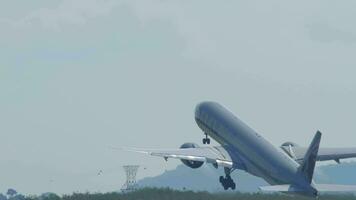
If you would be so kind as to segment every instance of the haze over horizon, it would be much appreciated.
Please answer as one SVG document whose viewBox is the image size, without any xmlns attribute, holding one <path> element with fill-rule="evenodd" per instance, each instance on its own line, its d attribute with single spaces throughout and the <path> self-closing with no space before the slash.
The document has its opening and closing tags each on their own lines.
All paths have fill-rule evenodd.
<svg viewBox="0 0 356 200">
<path fill-rule="evenodd" d="M 321 146 L 338 147 L 356 147 L 356 127 L 354 121 L 356 117 L 356 67 L 355 51 L 356 47 L 355 2 L 311 1 L 302 0 L 297 2 L 277 0 L 267 1 L 214 1 L 104 0 L 64 0 L 23 2 L 6 0 L 0 3 L 0 136 L 2 144 L 0 148 L 0 191 L 15 187 L 20 193 L 35 194 L 45 192 L 68 193 L 75 191 L 112 191 L 120 188 L 125 178 L 121 166 L 125 164 L 139 164 L 145 166 L 138 174 L 139 178 L 161 174 L 165 170 L 174 168 L 181 162 L 171 160 L 166 163 L 162 159 L 113 150 L 108 147 L 175 148 L 186 142 L 201 144 L 202 132 L 196 125 L 193 116 L 195 105 L 201 101 L 212 100 L 223 104 L 264 137 L 277 146 L 286 141 L 292 141 L 304 146 L 309 144 L 316 130 L 323 132 Z M 102 169 L 103 175 L 96 175 Z"/>
</svg>

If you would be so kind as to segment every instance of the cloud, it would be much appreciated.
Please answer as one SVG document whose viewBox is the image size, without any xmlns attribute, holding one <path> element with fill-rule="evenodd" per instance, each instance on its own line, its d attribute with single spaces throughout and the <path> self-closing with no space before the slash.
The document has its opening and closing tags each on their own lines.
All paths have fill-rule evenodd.
<svg viewBox="0 0 356 200">
<path fill-rule="evenodd" d="M 55 8 L 39 8 L 31 12 L 27 15 L 19 19 L 12 20 L 4 18 L 0 20 L 17 28 L 30 27 L 39 25 L 49 29 L 60 30 L 62 26 L 67 24 L 74 25 L 81 25 L 85 24 L 89 20 L 98 17 L 107 15 L 111 12 L 113 8 L 121 4 L 123 1 L 116 1 L 108 0 L 104 1 L 90 0 L 73 0 L 75 1 L 68 0 L 64 0 L 59 3 Z"/>
<path fill-rule="evenodd" d="M 342 30 L 340 29 L 327 24 L 328 23 L 315 23 L 307 26 L 308 27 L 310 36 L 312 40 L 319 42 L 331 43 L 332 42 L 341 42 L 347 45 L 351 45 L 356 42 L 356 33 L 349 31 Z"/>
</svg>

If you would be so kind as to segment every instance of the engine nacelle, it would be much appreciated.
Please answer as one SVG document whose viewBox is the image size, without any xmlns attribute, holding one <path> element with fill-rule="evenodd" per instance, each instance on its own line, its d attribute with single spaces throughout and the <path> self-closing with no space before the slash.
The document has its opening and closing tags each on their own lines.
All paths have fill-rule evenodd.
<svg viewBox="0 0 356 200">
<path fill-rule="evenodd" d="M 296 160 L 295 155 L 294 149 L 295 147 L 299 147 L 299 145 L 295 143 L 291 142 L 286 142 L 281 145 L 281 149 L 286 153 L 287 153 L 289 157 Z"/>
<path fill-rule="evenodd" d="M 291 142 L 286 142 L 282 144 L 281 147 L 290 147 L 288 146 L 295 147 L 299 147 L 299 145 L 295 143 Z"/>
<path fill-rule="evenodd" d="M 181 162 L 187 166 L 194 169 L 201 167 L 204 163 L 205 162 L 198 161 L 194 161 L 181 159 Z M 197 144 L 193 143 L 185 143 L 180 147 L 181 149 L 188 148 L 195 148 L 200 147 Z"/>
</svg>

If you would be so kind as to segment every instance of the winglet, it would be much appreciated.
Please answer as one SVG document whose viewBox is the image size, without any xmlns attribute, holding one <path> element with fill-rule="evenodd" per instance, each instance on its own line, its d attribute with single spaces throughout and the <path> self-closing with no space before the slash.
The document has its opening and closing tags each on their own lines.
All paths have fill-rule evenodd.
<svg viewBox="0 0 356 200">
<path fill-rule="evenodd" d="M 302 165 L 301 164 L 300 169 L 301 173 L 303 173 L 309 182 L 310 183 L 311 183 L 314 171 L 315 165 L 317 158 L 319 147 L 320 142 L 322 133 L 319 131 L 317 131 L 304 157 Z"/>
</svg>

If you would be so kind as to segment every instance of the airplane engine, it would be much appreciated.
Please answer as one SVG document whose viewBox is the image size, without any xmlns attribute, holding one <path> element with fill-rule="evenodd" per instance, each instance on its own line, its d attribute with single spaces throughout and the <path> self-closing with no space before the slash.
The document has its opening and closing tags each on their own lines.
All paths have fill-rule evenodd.
<svg viewBox="0 0 356 200">
<path fill-rule="evenodd" d="M 286 142 L 281 145 L 281 149 L 291 157 L 291 158 L 296 160 L 295 157 L 294 147 L 299 147 L 299 145 L 295 143 L 291 142 Z"/>
<path fill-rule="evenodd" d="M 201 167 L 204 163 L 205 162 L 198 161 L 194 161 L 181 159 L 181 162 L 187 166 L 194 169 Z M 181 149 L 188 148 L 193 148 L 200 147 L 197 144 L 193 143 L 185 143 L 180 147 Z"/>
<path fill-rule="evenodd" d="M 299 147 L 299 145 L 295 143 L 291 142 L 286 142 L 282 144 L 281 147 L 290 147 L 288 146 L 295 147 Z"/>
</svg>

